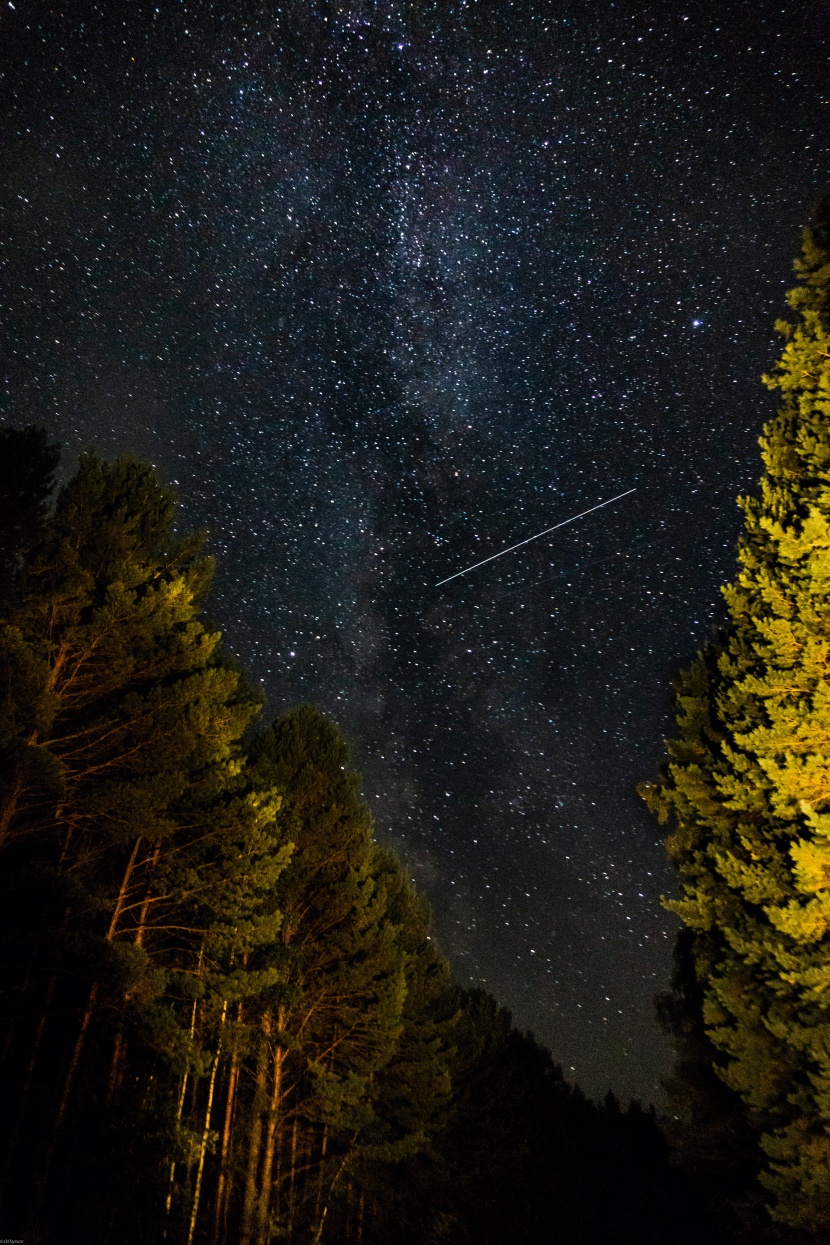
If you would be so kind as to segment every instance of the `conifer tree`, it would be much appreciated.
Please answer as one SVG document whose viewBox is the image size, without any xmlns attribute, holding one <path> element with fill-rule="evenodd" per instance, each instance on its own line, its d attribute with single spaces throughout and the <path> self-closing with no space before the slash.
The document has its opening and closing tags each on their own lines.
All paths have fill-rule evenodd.
<svg viewBox="0 0 830 1245">
<path fill-rule="evenodd" d="M 360 1220 L 360 1205 L 355 1205 L 352 1172 L 362 1147 L 377 1139 L 373 1079 L 392 1057 L 401 1032 L 406 986 L 406 959 L 392 911 L 389 880 L 379 865 L 369 812 L 358 797 L 358 778 L 348 767 L 348 750 L 336 727 L 307 705 L 286 714 L 256 741 L 251 756 L 258 783 L 281 791 L 293 855 L 275 890 L 282 917 L 278 938 L 264 956 L 278 980 L 263 996 L 253 1038 L 252 1097 L 246 1155 L 238 1160 L 245 1168 L 239 1239 L 246 1245 L 278 1230 L 319 1240 L 349 1239 L 349 1224 Z"/>
<path fill-rule="evenodd" d="M 445 1165 L 440 1156 L 440 1140 L 449 1122 L 452 1090 L 450 1071 L 459 1016 L 458 989 L 451 983 L 448 966 L 432 937 L 430 905 L 417 893 L 391 850 L 376 848 L 376 868 L 386 887 L 389 915 L 397 929 L 397 942 L 404 955 L 405 994 L 399 1035 L 392 1057 L 373 1077 L 374 1121 L 352 1167 L 361 1213 L 362 1238 L 366 1244 L 394 1239 L 404 1244 L 432 1239 L 444 1212 Z"/>
<path fill-rule="evenodd" d="M 83 1195 L 78 1177 L 79 1134 L 87 1139 L 83 1169 L 114 1118 L 142 1120 L 141 1129 L 164 1133 L 165 1079 L 182 1058 L 201 1070 L 198 1044 L 205 1027 L 194 1024 L 199 994 L 214 993 L 247 945 L 273 939 L 279 920 L 272 891 L 285 861 L 274 794 L 254 789 L 246 774 L 240 739 L 260 706 L 199 616 L 212 567 L 200 552 L 202 538 L 173 535 L 174 500 L 152 470 L 125 459 L 110 465 L 88 456 L 57 498 L 52 515 L 42 513 L 50 461 L 32 441 L 29 458 L 42 460 L 41 483 L 32 485 L 32 510 L 42 529 L 37 539 L 18 543 L 0 619 L 2 762 L 0 769 L 0 859 L 3 869 L 0 921 L 7 1003 L 0 1066 L 4 1101 L 13 1123 L 6 1134 L 6 1206 L 61 1220 L 63 1232 L 80 1231 Z M 48 1236 L 48 1223 L 29 1220 L 29 1230 Z M 110 1144 L 100 1153 L 105 1164 L 118 1147 Z M 73 1228 L 70 1203 L 81 1217 Z"/>
<path fill-rule="evenodd" d="M 722 1080 L 740 1095 L 766 1158 L 761 1176 L 776 1220 L 819 1237 L 830 1230 L 830 678 L 830 210 L 825 204 L 805 233 L 803 252 L 795 268 L 800 283 L 787 297 L 796 319 L 777 324 L 786 345 L 768 384 L 781 393 L 781 406 L 761 437 L 764 471 L 758 496 L 741 499 L 745 525 L 739 544 L 737 578 L 723 590 L 729 619 L 718 638 L 679 680 L 677 690 L 679 737 L 668 745 L 669 761 L 664 779 L 643 792 L 654 811 L 671 825 L 667 851 L 681 873 L 682 897 L 669 905 L 694 933 L 695 970 L 704 994 L 703 1019 Z"/>
<path fill-rule="evenodd" d="M 657 1016 L 663 1030 L 672 1036 L 676 1063 L 672 1075 L 665 1083 L 673 1114 L 662 1122 L 676 1165 L 682 1169 L 717 1224 L 720 1233 L 714 1236 L 711 1228 L 707 1236 L 714 1241 L 728 1240 L 731 1245 L 759 1245 L 781 1239 L 767 1212 L 765 1192 L 756 1183 L 760 1156 L 755 1135 L 739 1095 L 725 1084 L 715 1069 L 716 1053 L 706 1033 L 703 1017 L 703 990 L 695 972 L 694 955 L 695 933 L 688 927 L 681 927 L 675 944 L 675 967 L 669 991 L 657 998 Z"/>
</svg>

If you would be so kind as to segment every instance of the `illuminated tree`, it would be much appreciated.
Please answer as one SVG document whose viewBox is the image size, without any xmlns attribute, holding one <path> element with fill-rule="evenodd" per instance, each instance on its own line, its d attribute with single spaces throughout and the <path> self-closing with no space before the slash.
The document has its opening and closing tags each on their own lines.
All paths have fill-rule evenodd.
<svg viewBox="0 0 830 1245">
<path fill-rule="evenodd" d="M 3 1098 L 13 1123 L 6 1133 L 8 1197 L 37 1216 L 54 1214 L 70 1232 L 69 1204 L 83 1198 L 76 1157 L 87 1147 L 85 1168 L 116 1114 L 140 1117 L 150 1131 L 161 1124 L 143 1087 L 160 1085 L 179 1063 L 201 1067 L 196 1001 L 232 967 L 233 950 L 222 942 L 222 928 L 256 926 L 248 941 L 273 938 L 279 919 L 271 895 L 283 862 L 274 796 L 251 788 L 240 742 L 260 706 L 200 617 L 212 565 L 201 554 L 201 538 L 173 535 L 174 500 L 151 469 L 125 459 L 109 465 L 90 455 L 61 492 L 48 519 L 44 510 L 46 484 L 30 488 L 37 526 L 32 539 L 16 541 L 0 618 L 2 761 L 0 765 L 0 934 L 4 950 Z M 43 447 L 17 434 L 34 473 Z M 116 1147 L 111 1137 L 99 1160 L 108 1162 Z M 136 1205 L 146 1206 L 136 1179 Z"/>
<path fill-rule="evenodd" d="M 677 692 L 679 737 L 670 744 L 665 778 L 644 791 L 650 805 L 671 827 L 667 851 L 680 872 L 682 896 L 669 905 L 694 933 L 695 970 L 703 991 L 703 1018 L 721 1077 L 742 1099 L 766 1157 L 761 1180 L 772 1196 L 772 1216 L 787 1224 L 814 1232 L 830 1229 L 830 248 L 830 211 L 825 204 L 805 234 L 803 253 L 795 268 L 800 282 L 788 297 L 796 320 L 777 325 L 786 345 L 768 385 L 781 393 L 781 408 L 766 427 L 761 441 L 764 469 L 759 496 L 741 500 L 746 525 L 739 544 L 737 577 L 724 591 L 729 619 L 720 636 L 679 680 Z"/>
</svg>

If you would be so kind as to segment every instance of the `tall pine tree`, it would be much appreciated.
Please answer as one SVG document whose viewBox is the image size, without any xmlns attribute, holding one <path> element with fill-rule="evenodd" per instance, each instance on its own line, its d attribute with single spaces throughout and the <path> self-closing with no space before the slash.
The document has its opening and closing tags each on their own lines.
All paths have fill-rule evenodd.
<svg viewBox="0 0 830 1245">
<path fill-rule="evenodd" d="M 643 792 L 652 808 L 671 825 L 667 851 L 680 872 L 682 897 L 669 905 L 694 933 L 695 973 L 703 991 L 703 1020 L 721 1078 L 741 1097 L 765 1157 L 760 1179 L 769 1192 L 773 1217 L 820 1239 L 830 1231 L 830 208 L 825 204 L 805 233 L 803 253 L 795 268 L 800 283 L 787 297 L 795 319 L 777 324 L 786 345 L 768 386 L 781 392 L 780 410 L 765 428 L 761 443 L 764 467 L 759 496 L 741 499 L 745 525 L 738 549 L 738 576 L 723 590 L 729 618 L 721 634 L 679 680 L 677 691 L 679 737 L 670 743 L 666 777 Z"/>
<path fill-rule="evenodd" d="M 277 976 L 273 987 L 263 994 L 252 1040 L 251 1099 L 245 1154 L 236 1160 L 245 1168 L 238 1239 L 245 1245 L 278 1232 L 315 1241 L 346 1239 L 362 1218 L 351 1173 L 366 1145 L 378 1140 L 374 1079 L 391 1059 L 401 1033 L 406 987 L 406 957 L 391 904 L 396 880 L 387 876 L 372 839 L 372 818 L 358 796 L 358 777 L 348 767 L 348 748 L 336 728 L 312 707 L 304 706 L 290 712 L 259 737 L 252 749 L 253 772 L 261 785 L 280 790 L 294 852 L 275 892 L 283 918 L 277 939 L 265 952 L 265 961 Z"/>
<path fill-rule="evenodd" d="M 118 1225 L 117 1191 L 133 1219 L 153 1203 L 137 1167 L 131 1192 L 106 1178 L 114 1153 L 139 1142 L 135 1130 L 159 1134 L 159 1145 L 139 1145 L 150 1171 L 165 1129 L 166 1092 L 181 1061 L 202 1069 L 198 1038 L 215 1036 L 194 1023 L 199 995 L 217 991 L 232 969 L 231 942 L 237 954 L 274 936 L 279 923 L 272 892 L 284 861 L 273 795 L 251 787 L 240 741 L 260 706 L 199 616 L 211 569 L 198 539 L 173 534 L 174 500 L 151 469 L 125 459 L 109 465 L 87 456 L 48 514 L 44 505 L 54 461 L 35 435 L 6 436 L 30 468 L 29 522 L 23 534 L 7 523 L 9 590 L 0 605 L 0 936 L 4 997 L 0 1020 L 0 1084 L 9 1122 L 4 1138 L 5 1214 L 40 1236 L 84 1231 L 94 1218 L 101 1236 Z M 97 1203 L 94 1217 L 83 1199 Z"/>
</svg>

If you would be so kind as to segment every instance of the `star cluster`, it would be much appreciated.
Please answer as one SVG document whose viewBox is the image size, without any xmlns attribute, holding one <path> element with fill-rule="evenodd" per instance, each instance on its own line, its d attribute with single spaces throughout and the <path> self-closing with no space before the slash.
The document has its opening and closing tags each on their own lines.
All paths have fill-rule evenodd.
<svg viewBox="0 0 830 1245">
<path fill-rule="evenodd" d="M 269 713 L 305 699 L 332 713 L 350 738 L 380 838 L 395 845 L 434 906 L 436 931 L 462 983 L 484 983 L 589 1091 L 656 1096 L 669 1059 L 651 1001 L 668 982 L 674 926 L 658 899 L 674 886 L 655 827 L 633 793 L 660 763 L 671 670 L 688 661 L 719 615 L 717 586 L 730 575 L 739 520 L 733 497 L 758 476 L 757 435 L 772 406 L 758 379 L 776 354 L 773 332 L 802 223 L 828 177 L 827 17 L 823 5 L 736 4 L 432 3 L 133 3 L 117 18 L 111 5 L 14 2 L 1 11 L 2 317 L 1 418 L 41 423 L 73 454 L 86 447 L 149 458 L 179 487 L 188 525 L 206 525 L 220 566 L 213 608 L 230 644 L 266 691 Z M 635 485 L 630 498 L 439 588 L 446 575 Z"/>
</svg>

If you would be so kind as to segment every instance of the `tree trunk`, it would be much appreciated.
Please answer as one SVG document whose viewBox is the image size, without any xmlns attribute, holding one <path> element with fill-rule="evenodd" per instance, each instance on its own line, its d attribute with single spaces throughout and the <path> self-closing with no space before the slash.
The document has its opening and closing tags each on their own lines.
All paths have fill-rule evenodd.
<svg viewBox="0 0 830 1245">
<path fill-rule="evenodd" d="M 258 1054 L 249 1148 L 242 1213 L 242 1221 L 239 1245 L 252 1245 L 256 1211 L 258 1202 L 257 1193 L 257 1176 L 259 1171 L 262 1136 L 262 1114 L 266 1096 L 267 1051 L 265 1042 L 262 1042 Z"/>
<path fill-rule="evenodd" d="M 94 1012 L 98 991 L 98 982 L 93 982 L 89 992 L 86 1006 L 64 1080 L 63 1090 L 56 1114 L 53 1129 L 53 1142 L 54 1134 L 61 1128 L 79 1064 L 87 1032 Z M 53 1148 L 53 1143 L 48 1150 L 50 1155 Z"/>
<path fill-rule="evenodd" d="M 196 1180 L 187 1241 L 187 1245 L 192 1245 L 197 1222 L 201 1191 L 207 1145 L 209 1136 L 210 1124 L 217 1071 L 221 1054 L 221 1037 L 227 1013 L 227 1000 L 224 1000 L 220 1022 L 216 1053 L 211 1070 L 208 1093 L 208 1098 L 200 1148 Z"/>
<path fill-rule="evenodd" d="M 270 1100 L 268 1106 L 268 1117 L 265 1140 L 258 1217 L 259 1231 L 263 1240 L 267 1238 L 266 1234 L 272 1198 L 272 1178 L 275 1149 L 280 1137 L 280 1115 L 283 1065 L 286 1051 L 278 1047 L 274 1056 L 274 1069 Z"/>
<path fill-rule="evenodd" d="M 188 1072 L 187 1067 L 182 1076 L 182 1081 L 178 1100 L 176 1120 L 178 1126 L 181 1122 L 188 1081 Z M 170 1164 L 168 1184 L 168 1192 L 166 1200 L 166 1216 L 170 1214 L 174 1189 L 176 1162 L 175 1157 Z M 195 1030 L 195 1025 L 197 1013 L 197 1000 L 194 999 L 191 1012 L 190 1037 L 192 1043 Z M 200 950 L 199 967 L 201 967 L 202 955 Z M 167 1231 L 165 1227 L 164 1238 L 166 1239 Z"/>
<path fill-rule="evenodd" d="M 351 1146 L 348 1147 L 331 1183 L 326 1196 L 326 1201 L 319 1216 L 318 1225 L 314 1237 L 314 1245 L 320 1245 L 328 1213 L 330 1200 L 341 1177 L 346 1168 L 350 1155 Z M 356 1132 L 350 1145 L 353 1145 L 357 1137 Z M 324 1170 L 321 1166 L 321 1183 Z"/>
<path fill-rule="evenodd" d="M 315 1220 L 319 1219 L 321 1209 L 325 1162 L 327 1153 L 328 1131 L 328 1125 L 324 1125 L 321 1147 L 321 1154 L 318 1175 L 314 1214 Z"/>
<path fill-rule="evenodd" d="M 347 1157 L 345 1155 L 332 1181 L 326 1196 L 326 1200 L 322 1208 L 313 1240 L 315 1245 L 320 1245 L 325 1227 L 325 1224 L 329 1209 L 329 1204 L 330 1200 L 340 1176 L 345 1168 Z M 323 1178 L 323 1170 L 321 1167 L 321 1182 Z"/>
<path fill-rule="evenodd" d="M 295 1115 L 292 1127 L 291 1152 L 289 1183 L 288 1212 L 289 1237 L 293 1228 L 295 1208 L 296 1168 L 297 1164 L 297 1143 L 298 1121 Z"/>
<path fill-rule="evenodd" d="M 137 927 L 134 940 L 136 945 L 142 945 L 146 928 L 146 918 L 150 900 L 152 876 L 159 859 L 162 844 L 157 843 L 153 852 L 143 863 L 148 866 L 148 875 Z"/>
<path fill-rule="evenodd" d="M 140 836 L 135 842 L 123 876 L 116 903 L 106 936 L 107 941 L 113 941 L 124 906 L 129 886 L 133 873 L 138 852 L 142 840 Z"/>
<path fill-rule="evenodd" d="M 230 1145 L 231 1129 L 239 1071 L 239 1060 L 235 1051 L 230 1062 L 221 1147 L 213 1232 L 213 1245 L 221 1245 L 226 1233 L 227 1207 L 230 1195 L 230 1184 L 228 1172 L 228 1157 Z"/>
<path fill-rule="evenodd" d="M 58 1131 L 62 1124 L 79 1064 L 88 1029 L 93 1015 L 98 992 L 98 982 L 93 982 L 90 991 L 77 1038 L 71 1055 L 62 1093 L 55 1119 L 54 1132 Z M 139 836 L 135 843 L 124 873 L 112 917 L 105 937 L 107 941 L 112 941 L 115 935 L 133 872 L 141 839 Z"/>
<path fill-rule="evenodd" d="M 0 812 L 0 852 L 4 846 L 6 839 L 10 836 L 11 826 L 17 811 L 19 800 L 24 788 L 22 773 L 22 765 L 18 763 L 15 776 L 14 784 Z"/>
<path fill-rule="evenodd" d="M 240 1073 L 240 1061 L 237 1049 L 237 1035 L 234 1035 L 228 1081 L 225 1116 L 223 1130 L 213 1234 L 213 1245 L 219 1245 L 226 1240 L 227 1232 L 227 1223 L 231 1192 L 231 1180 L 228 1170 L 229 1155 L 231 1147 L 232 1125 Z M 244 1011 L 244 1002 L 240 999 L 237 1003 L 236 1019 L 237 1031 L 242 1026 Z M 247 966 L 249 955 L 246 951 L 242 957 L 242 965 Z"/>
</svg>

